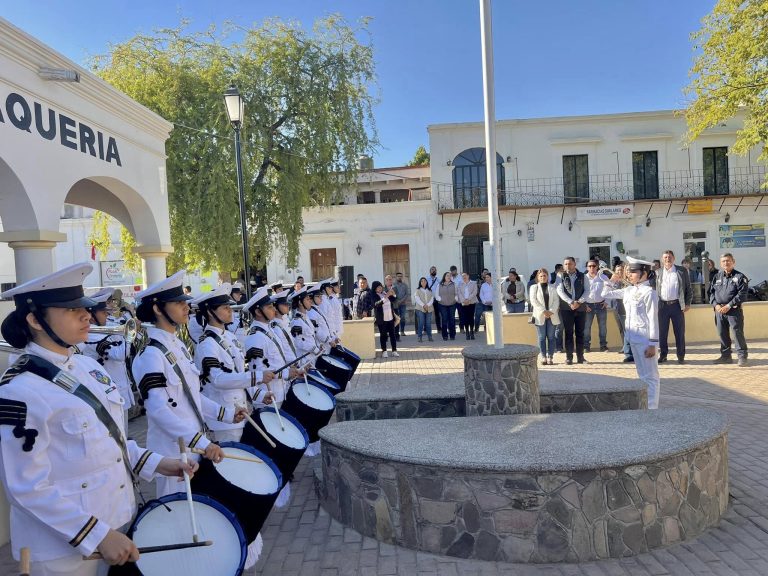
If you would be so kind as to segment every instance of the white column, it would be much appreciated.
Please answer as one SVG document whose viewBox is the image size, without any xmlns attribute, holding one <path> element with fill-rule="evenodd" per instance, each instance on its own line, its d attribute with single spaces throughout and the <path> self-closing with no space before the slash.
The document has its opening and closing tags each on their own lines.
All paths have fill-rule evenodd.
<svg viewBox="0 0 768 576">
<path fill-rule="evenodd" d="M 166 260 L 169 253 L 152 252 L 147 253 L 141 253 L 142 263 L 143 284 L 145 288 L 167 278 L 166 267 Z"/>
<path fill-rule="evenodd" d="M 17 285 L 21 284 L 35 278 L 49 274 L 54 271 L 54 261 L 53 248 L 58 244 L 54 241 L 36 240 L 34 241 L 15 241 L 9 242 L 9 246 L 14 250 L 14 257 Z"/>
</svg>

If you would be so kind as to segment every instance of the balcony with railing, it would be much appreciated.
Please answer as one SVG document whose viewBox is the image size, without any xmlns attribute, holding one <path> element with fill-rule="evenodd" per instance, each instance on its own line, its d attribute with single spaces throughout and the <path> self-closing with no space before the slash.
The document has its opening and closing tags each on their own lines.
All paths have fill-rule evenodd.
<svg viewBox="0 0 768 576">
<path fill-rule="evenodd" d="M 563 177 L 507 180 L 499 191 L 498 201 L 500 207 L 516 208 L 659 200 L 663 201 L 712 197 L 739 196 L 765 194 L 766 166 L 761 166 L 729 168 L 727 175 L 716 177 L 702 169 L 659 172 L 657 181 L 635 181 L 632 173 L 591 175 L 585 181 L 565 183 Z M 433 194 L 438 200 L 438 212 L 487 208 L 486 187 L 459 187 L 432 182 Z"/>
</svg>

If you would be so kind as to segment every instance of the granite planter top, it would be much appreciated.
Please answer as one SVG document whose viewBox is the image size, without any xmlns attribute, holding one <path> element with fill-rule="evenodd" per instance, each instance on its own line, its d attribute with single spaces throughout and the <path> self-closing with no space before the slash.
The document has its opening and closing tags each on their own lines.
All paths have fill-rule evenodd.
<svg viewBox="0 0 768 576">
<path fill-rule="evenodd" d="M 347 390 L 336 396 L 337 402 L 366 402 L 400 400 L 442 399 L 465 398 L 465 387 L 463 381 L 456 379 L 431 379 L 409 385 L 404 385 L 398 381 L 394 381 L 390 384 L 386 383 L 380 385 L 359 387 L 352 390 Z"/>
<path fill-rule="evenodd" d="M 499 349 L 485 344 L 474 344 L 465 347 L 462 351 L 462 355 L 466 358 L 470 358 L 478 360 L 505 360 L 529 358 L 530 356 L 538 357 L 539 353 L 539 349 L 535 346 L 519 344 L 506 344 L 503 348 Z"/>
<path fill-rule="evenodd" d="M 539 386 L 541 395 L 570 394 L 585 394 L 618 393 L 643 391 L 647 389 L 647 385 L 643 382 L 637 379 L 614 378 L 606 378 L 590 380 L 569 380 L 562 378 L 554 380 L 540 373 L 540 381 Z"/>
<path fill-rule="evenodd" d="M 490 416 L 482 418 L 446 418 L 340 422 L 323 428 L 320 433 L 322 441 L 368 457 L 429 466 L 468 470 L 539 472 L 566 470 L 591 470 L 627 466 L 646 463 L 688 452 L 706 444 L 727 433 L 728 423 L 725 415 L 706 409 L 673 409 L 506 416 Z"/>
</svg>

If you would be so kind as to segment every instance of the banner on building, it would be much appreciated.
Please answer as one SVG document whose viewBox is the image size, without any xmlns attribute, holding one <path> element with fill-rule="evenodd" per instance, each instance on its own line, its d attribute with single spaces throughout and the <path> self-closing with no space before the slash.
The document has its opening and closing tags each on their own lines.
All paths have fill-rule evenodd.
<svg viewBox="0 0 768 576">
<path fill-rule="evenodd" d="M 595 206 L 577 207 L 576 212 L 576 220 L 583 220 L 622 219 L 633 218 L 635 216 L 633 205 L 629 204 L 624 204 L 620 205 L 611 205 Z"/>
<path fill-rule="evenodd" d="M 747 224 L 745 225 L 719 225 L 720 248 L 726 249 L 739 248 L 766 247 L 765 224 Z"/>
<path fill-rule="evenodd" d="M 713 202 L 711 198 L 706 199 L 688 200 L 687 203 L 687 209 L 689 214 L 705 214 L 713 212 Z"/>
<path fill-rule="evenodd" d="M 136 284 L 135 274 L 131 271 L 125 268 L 125 261 L 100 261 L 101 284 L 103 287 L 132 285 Z"/>
<path fill-rule="evenodd" d="M 532 243 L 535 239 L 535 230 L 534 223 L 532 222 L 527 222 L 527 241 Z"/>
</svg>

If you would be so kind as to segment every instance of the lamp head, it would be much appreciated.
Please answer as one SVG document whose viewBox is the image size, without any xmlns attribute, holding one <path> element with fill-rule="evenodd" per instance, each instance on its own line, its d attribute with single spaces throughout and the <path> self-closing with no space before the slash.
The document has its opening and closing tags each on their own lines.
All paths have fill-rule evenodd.
<svg viewBox="0 0 768 576">
<path fill-rule="evenodd" d="M 573 227 L 573 222 L 571 221 L 569 221 L 568 226 L 568 230 L 571 231 Z"/>
<path fill-rule="evenodd" d="M 241 94 L 236 86 L 233 83 L 224 94 L 224 99 L 229 120 L 233 127 L 237 129 L 241 127 L 243 119 L 244 105 Z"/>
<path fill-rule="evenodd" d="M 727 224 L 729 222 L 731 218 L 730 213 L 726 213 L 724 220 Z"/>
<path fill-rule="evenodd" d="M 362 249 L 361 244 L 360 246 L 359 242 L 355 249 L 359 257 L 360 254 L 361 256 Z"/>
</svg>

